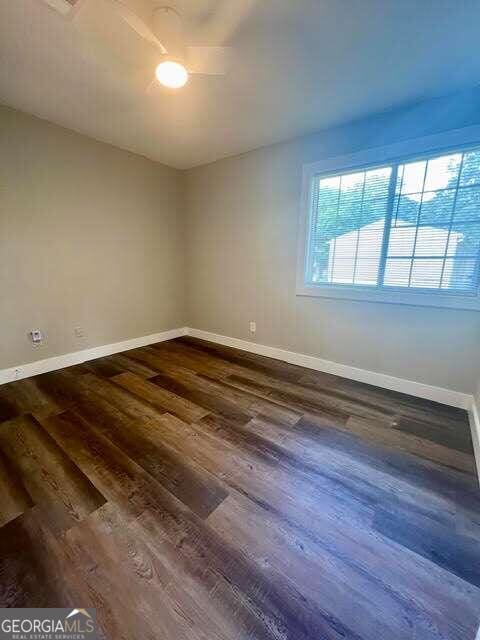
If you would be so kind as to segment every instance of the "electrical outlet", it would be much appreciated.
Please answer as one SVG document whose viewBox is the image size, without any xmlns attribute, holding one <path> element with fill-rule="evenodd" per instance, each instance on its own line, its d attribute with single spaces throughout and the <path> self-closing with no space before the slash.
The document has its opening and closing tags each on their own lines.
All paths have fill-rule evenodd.
<svg viewBox="0 0 480 640">
<path fill-rule="evenodd" d="M 252 334 L 255 333 L 256 333 L 256 322 L 252 321 L 251 321 L 249 325 L 249 329 Z"/>
<path fill-rule="evenodd" d="M 83 328 L 84 327 L 78 326 L 74 328 L 74 334 L 77 338 L 81 338 L 85 337 L 85 332 Z"/>
<path fill-rule="evenodd" d="M 37 345 L 43 342 L 43 335 L 40 329 L 34 329 L 29 332 L 29 335 L 31 340 L 34 345 Z"/>
</svg>

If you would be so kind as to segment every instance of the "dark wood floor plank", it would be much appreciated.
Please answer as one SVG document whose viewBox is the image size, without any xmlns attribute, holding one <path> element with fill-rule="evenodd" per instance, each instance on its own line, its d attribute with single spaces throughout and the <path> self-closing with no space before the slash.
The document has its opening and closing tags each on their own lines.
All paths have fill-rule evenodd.
<svg viewBox="0 0 480 640">
<path fill-rule="evenodd" d="M 0 423 L 4 421 L 18 416 L 21 412 L 15 399 L 15 395 L 13 392 L 11 384 L 9 385 L 3 385 L 3 387 L 0 387 Z"/>
<path fill-rule="evenodd" d="M 175 374 L 188 376 L 197 373 L 190 368 L 179 364 L 168 353 L 164 353 L 152 346 L 139 348 L 128 352 L 129 357 L 140 366 L 145 366 L 151 370 L 155 371 L 155 374 L 164 373 L 175 375 Z"/>
<path fill-rule="evenodd" d="M 370 496 L 373 501 L 390 503 L 392 499 L 401 500 L 412 509 L 421 502 L 424 512 L 439 514 L 449 526 L 458 527 L 463 526 L 464 521 L 463 513 L 456 499 L 459 492 L 468 493 L 474 482 L 458 484 L 458 476 L 454 474 L 449 487 L 442 492 L 437 491 L 431 492 L 424 491 L 421 472 L 403 478 L 393 469 L 383 462 L 383 451 L 380 445 L 370 451 L 370 456 L 365 458 L 352 455 L 352 445 L 350 437 L 345 440 L 342 446 L 336 439 L 334 446 L 329 446 L 329 429 L 320 430 L 316 424 L 311 428 L 303 429 L 304 422 L 300 421 L 294 428 L 273 422 L 261 414 L 250 421 L 245 428 L 261 437 L 278 445 L 292 454 L 300 462 L 295 470 L 291 472 L 294 476 L 307 467 L 306 474 L 310 468 L 338 482 L 340 486 L 350 486 L 350 490 L 361 498 Z M 466 520 L 477 503 L 475 500 L 468 503 L 469 509 Z M 419 477 L 419 483 L 414 482 Z"/>
<path fill-rule="evenodd" d="M 99 386 L 97 380 L 90 380 L 82 382 L 86 387 L 84 398 L 76 403 L 75 411 L 88 421 L 90 425 L 112 441 L 175 496 L 201 517 L 206 517 L 228 496 L 225 487 L 212 476 L 187 459 L 181 456 L 164 442 L 155 422 L 149 419 L 141 421 L 138 417 L 133 419 L 110 403 L 104 396 L 96 394 L 94 390 Z"/>
<path fill-rule="evenodd" d="M 275 378 L 271 372 L 271 366 L 268 371 L 252 369 L 237 363 L 233 363 L 200 350 L 188 348 L 188 346 L 177 341 L 155 345 L 156 350 L 174 363 L 199 374 L 222 381 L 232 381 L 232 386 L 237 386 L 241 389 L 251 391 L 253 387 L 260 385 L 265 392 L 256 394 L 264 399 L 268 399 L 291 410 L 304 412 L 309 409 L 321 418 L 346 421 L 348 415 L 338 404 L 321 397 L 317 391 L 306 389 L 287 380 Z"/>
<path fill-rule="evenodd" d="M 101 377 L 109 378 L 120 374 L 125 372 L 127 370 L 125 368 L 116 363 L 108 357 L 105 357 L 85 362 L 83 366 L 85 370 Z"/>
<path fill-rule="evenodd" d="M 109 361 L 123 369 L 124 372 L 128 371 L 144 378 L 148 378 L 152 377 L 158 373 L 156 369 L 143 364 L 132 357 L 132 350 L 127 352 L 113 355 L 108 358 Z"/>
<path fill-rule="evenodd" d="M 396 414 L 391 408 L 381 407 L 378 403 L 364 399 L 354 400 L 351 396 L 336 389 L 341 378 L 318 372 L 313 372 L 309 375 L 314 384 L 310 385 L 304 382 L 299 383 L 300 378 L 305 378 L 305 369 L 287 363 L 225 347 L 211 344 L 188 337 L 175 340 L 175 344 L 182 343 L 191 344 L 194 348 L 211 356 L 215 363 L 224 360 L 234 364 L 235 369 L 230 370 L 233 378 L 238 375 L 254 382 L 272 387 L 277 391 L 300 396 L 307 401 L 313 399 L 333 411 L 366 417 L 372 417 L 379 418 L 392 417 Z M 252 359 L 261 359 L 262 366 L 253 366 Z M 290 375 L 279 375 L 279 371 L 286 370 Z M 324 384 L 326 378 L 329 384 Z M 231 351 L 237 352 L 232 356 Z"/>
<path fill-rule="evenodd" d="M 398 429 L 393 426 L 376 421 L 353 416 L 348 419 L 344 429 L 359 436 L 364 440 L 374 444 L 387 446 L 398 451 L 403 451 L 474 475 L 476 474 L 476 467 L 474 457 L 472 453 L 472 448 L 462 451 L 428 439 L 424 431 L 417 429 L 417 435 L 405 430 Z"/>
<path fill-rule="evenodd" d="M 379 410 L 397 416 L 404 416 L 422 422 L 430 422 L 443 426 L 452 427 L 460 425 L 468 426 L 468 416 L 464 410 L 421 398 L 412 397 L 398 392 L 380 388 L 350 380 L 339 378 L 334 387 L 330 387 L 326 390 L 323 384 L 317 380 L 312 372 L 307 374 L 301 379 L 300 383 L 308 388 L 315 388 L 322 392 L 326 391 L 330 395 L 339 399 L 375 407 Z"/>
<path fill-rule="evenodd" d="M 204 409 L 206 413 L 214 413 L 225 417 L 232 421 L 240 424 L 244 424 L 257 414 L 244 407 L 239 407 L 237 403 L 233 402 L 224 396 L 214 393 L 203 385 L 199 379 L 198 381 L 193 377 L 180 379 L 163 374 L 161 374 L 151 379 L 152 383 L 177 395 Z"/>
<path fill-rule="evenodd" d="M 192 371 L 221 379 L 233 373 L 240 373 L 244 372 L 244 368 L 221 359 L 212 357 L 207 354 L 189 348 L 185 345 L 173 341 L 151 346 L 164 359 L 168 359 L 171 363 Z"/>
<path fill-rule="evenodd" d="M 228 377 L 224 380 L 216 380 L 200 374 L 196 374 L 195 379 L 196 384 L 203 383 L 209 391 L 218 395 L 229 399 L 240 406 L 245 407 L 256 414 L 261 414 L 280 424 L 294 425 L 304 414 L 300 411 L 296 411 L 272 400 L 267 397 L 261 396 L 231 384 Z"/>
<path fill-rule="evenodd" d="M 123 387 L 116 384 L 111 380 L 104 380 L 90 373 L 79 379 L 77 386 L 77 394 L 76 401 L 84 399 L 86 393 L 93 393 L 98 397 L 103 399 L 129 417 L 133 420 L 138 420 L 140 424 L 150 421 L 155 423 L 160 416 L 166 413 L 166 409 L 158 404 L 153 404 Z"/>
<path fill-rule="evenodd" d="M 147 380 L 140 378 L 134 374 L 128 373 L 123 373 L 113 378 L 113 381 L 121 387 L 146 400 L 150 403 L 163 409 L 179 417 L 188 421 L 194 421 L 203 417 L 208 414 L 208 410 L 201 407 L 167 390 L 161 388 Z"/>
<path fill-rule="evenodd" d="M 38 422 L 29 416 L 23 416 L 3 423 L 0 430 L 0 449 L 21 480 L 35 504 L 40 505 L 55 528 L 60 530 L 67 529 L 103 504 L 106 500 L 95 487 L 47 434 Z"/>
<path fill-rule="evenodd" d="M 420 555 L 477 587 L 480 587 L 480 563 L 478 558 L 479 550 L 479 541 L 469 537 L 460 535 L 449 527 L 417 514 L 397 512 L 391 508 L 379 508 L 375 515 L 374 526 L 378 532 L 411 551 Z"/>
<path fill-rule="evenodd" d="M 132 532 L 128 521 L 122 518 L 112 503 L 108 503 L 79 525 L 69 530 L 65 538 L 65 544 L 72 559 L 72 563 L 85 586 L 86 591 L 95 603 L 98 623 L 107 638 L 161 638 L 167 640 L 175 638 L 187 638 L 190 619 L 184 615 L 184 609 L 188 611 L 183 594 L 175 601 L 174 573 L 166 571 L 165 566 L 152 555 L 137 531 Z M 159 542 L 159 549 L 165 554 L 165 545 Z"/>
<path fill-rule="evenodd" d="M 433 628 L 428 615 L 421 604 L 385 587 L 381 582 L 374 580 L 360 568 L 349 563 L 337 553 L 316 543 L 249 500 L 234 492 L 209 519 L 209 523 L 224 539 L 263 566 L 273 582 L 290 581 L 295 584 L 312 608 L 319 602 L 324 609 L 323 615 L 340 618 L 343 624 L 355 630 L 359 637 L 369 637 L 374 628 L 379 638 L 399 639 L 420 637 L 435 639 L 440 632 L 459 638 L 469 629 L 448 622 L 440 629 Z M 379 610 L 387 615 L 378 616 Z M 261 528 L 262 536 L 256 535 Z"/>
<path fill-rule="evenodd" d="M 368 531 L 368 519 L 357 514 L 355 519 L 347 522 L 354 514 L 351 504 L 343 514 L 340 504 L 342 500 L 340 492 L 336 507 L 329 503 L 328 494 L 322 494 L 322 501 L 314 500 L 308 501 L 305 494 L 298 492 L 298 485 L 292 482 L 288 491 L 281 489 L 276 477 L 263 473 L 258 463 L 253 467 L 254 473 L 242 472 L 242 461 L 236 456 L 229 460 L 229 452 L 223 448 L 219 456 L 210 458 L 211 470 L 216 464 L 220 473 L 223 465 L 229 470 L 222 475 L 231 486 L 273 516 L 323 547 L 327 547 L 332 553 L 355 565 L 359 571 L 371 576 L 372 580 L 388 585 L 394 581 L 407 600 L 414 599 L 421 603 L 428 610 L 441 594 L 436 592 L 439 583 L 448 578 L 440 572 L 435 577 L 435 569 L 427 563 L 419 563 L 415 559 L 407 557 L 395 547 L 371 535 Z M 460 580 L 455 586 L 450 582 L 448 597 L 442 604 L 451 611 L 457 623 L 462 629 L 462 615 L 456 619 L 457 607 L 470 603 L 469 621 L 475 620 L 479 594 L 474 588 L 465 590 Z M 463 632 L 452 637 L 462 637 Z"/>
<path fill-rule="evenodd" d="M 102 637 L 189 640 L 473 640 L 480 618 L 480 501 L 467 412 L 249 353 L 187 337 L 132 350 L 0 387 L 0 606 L 96 606 Z"/>
<path fill-rule="evenodd" d="M 469 494 L 474 483 L 466 483 L 464 474 L 453 474 L 449 481 L 445 478 L 441 486 L 430 492 L 423 489 L 422 476 L 431 472 L 431 468 L 413 466 L 408 477 L 401 481 L 393 468 L 383 462 L 383 452 L 377 451 L 364 458 L 349 455 L 349 449 L 354 447 L 349 439 L 343 442 L 343 448 L 337 438 L 323 450 L 304 437 L 295 437 L 294 444 L 283 441 L 279 445 L 265 442 L 271 439 L 256 428 L 258 419 L 254 419 L 242 429 L 210 414 L 196 425 L 217 440 L 212 447 L 219 449 L 222 443 L 230 443 L 230 452 L 223 449 L 221 459 L 227 462 L 227 471 L 217 468 L 216 472 L 233 488 L 245 493 L 260 504 L 276 505 L 286 518 L 296 520 L 301 527 L 307 512 L 313 520 L 332 516 L 340 521 L 353 517 L 358 519 L 347 526 L 368 527 L 370 510 L 377 504 L 388 504 L 394 499 L 402 503 L 406 512 L 415 514 L 420 503 L 420 512 L 437 517 L 441 514 L 445 524 L 452 527 L 462 527 L 480 507 L 477 493 Z M 254 473 L 254 477 L 241 473 L 244 465 Z M 208 468 L 215 473 L 215 467 L 206 461 Z M 297 506 L 300 500 L 303 511 L 299 513 Z M 319 495 L 323 496 L 320 503 L 314 498 Z M 269 481 L 276 487 L 272 493 Z M 230 470 L 235 464 L 235 474 Z M 334 495 L 334 504 L 330 499 Z"/>
<path fill-rule="evenodd" d="M 0 529 L 0 607 L 69 607 L 78 606 L 78 601 L 88 606 L 96 606 L 85 598 L 85 594 L 69 559 L 65 552 L 65 547 L 62 540 L 56 537 L 50 526 L 48 515 L 40 506 L 35 506 Z"/>
<path fill-rule="evenodd" d="M 302 418 L 294 427 L 300 433 L 321 439 L 325 452 L 338 452 L 374 471 L 379 469 L 397 483 L 400 491 L 404 491 L 404 484 L 409 485 L 417 491 L 417 502 L 428 504 L 433 498 L 437 503 L 437 510 L 443 510 L 450 504 L 450 509 L 458 510 L 463 509 L 473 513 L 480 508 L 480 491 L 475 477 L 435 463 L 415 455 L 406 454 L 393 448 L 383 446 L 379 443 L 368 442 L 347 430 L 321 426 L 307 418 Z"/>
<path fill-rule="evenodd" d="M 277 360 L 261 356 L 237 349 L 214 344 L 195 338 L 188 336 L 175 339 L 175 343 L 181 343 L 219 359 L 224 360 L 230 363 L 251 369 L 279 379 L 296 382 L 305 374 L 305 370 L 301 367 Z"/>
<path fill-rule="evenodd" d="M 7 457 L 0 451 L 0 528 L 23 513 L 34 505 L 33 501 L 24 486 L 20 476 L 16 473 L 15 469 L 9 462 Z"/>
<path fill-rule="evenodd" d="M 86 371 L 83 364 L 79 366 L 80 374 L 76 371 L 76 367 L 72 367 L 61 370 L 43 374 L 35 377 L 35 383 L 40 392 L 47 400 L 52 409 L 49 410 L 42 410 L 36 407 L 30 408 L 28 412 L 47 416 L 61 411 L 73 405 L 75 402 L 77 394 L 77 385 L 78 377 L 84 375 Z"/>
<path fill-rule="evenodd" d="M 314 392 L 303 389 L 290 383 L 273 383 L 267 380 L 263 383 L 259 383 L 250 379 L 235 375 L 230 375 L 227 380 L 231 384 L 257 394 L 261 397 L 269 399 L 294 411 L 318 417 L 319 419 L 327 424 L 345 424 L 349 417 L 348 413 L 340 407 L 336 406 L 320 397 Z"/>
<path fill-rule="evenodd" d="M 270 400 L 247 392 L 228 383 L 228 380 L 224 380 L 205 375 L 201 373 L 173 363 L 167 354 L 163 355 L 159 351 L 152 348 L 145 348 L 134 351 L 133 357 L 157 370 L 157 374 L 161 373 L 181 382 L 189 381 L 200 390 L 231 401 L 243 409 L 264 413 L 279 421 L 285 421 L 291 424 L 295 423 L 302 414 Z"/>
<path fill-rule="evenodd" d="M 431 419 L 427 421 L 400 416 L 394 424 L 394 428 L 402 432 L 417 436 L 436 444 L 464 453 L 471 454 L 473 446 L 470 430 L 465 429 L 459 429 L 458 424 L 454 425 L 443 425 L 436 423 Z"/>
<path fill-rule="evenodd" d="M 132 355 L 135 351 L 141 352 L 141 348 L 123 353 L 116 354 L 93 360 L 87 361 L 82 365 L 87 373 L 92 373 L 102 377 L 109 378 L 119 374 L 129 372 L 137 375 L 143 378 L 150 378 L 159 372 L 145 365 L 137 358 L 133 358 Z"/>
<path fill-rule="evenodd" d="M 239 446 L 242 437 L 238 438 L 231 430 L 232 426 L 218 417 L 213 416 L 210 424 L 198 423 L 190 425 L 176 421 L 164 425 L 163 437 L 167 439 L 181 436 L 183 452 L 213 474 L 220 478 L 229 486 L 263 504 L 283 510 L 287 517 L 298 519 L 301 523 L 310 518 L 331 518 L 369 525 L 373 516 L 372 506 L 366 501 L 360 500 L 343 487 L 335 483 L 327 476 L 323 476 L 324 492 L 320 503 L 318 487 L 303 476 L 296 475 L 292 477 L 284 467 L 277 464 L 275 456 L 277 452 L 265 442 Z"/>
<path fill-rule="evenodd" d="M 0 388 L 0 411 L 2 406 L 2 398 L 4 403 L 3 414 L 0 419 L 7 419 L 22 415 L 27 413 L 40 412 L 46 415 L 61 410 L 63 405 L 58 403 L 46 393 L 42 389 L 39 383 L 41 376 L 24 379 L 11 383 Z"/>
<path fill-rule="evenodd" d="M 99 489 L 107 499 L 114 502 L 124 514 L 133 517 L 139 516 L 149 503 L 150 497 L 149 482 L 153 482 L 152 478 L 145 472 L 125 454 L 103 436 L 95 431 L 89 423 L 75 410 L 69 410 L 55 416 L 44 419 L 42 423 L 45 429 L 51 437 L 66 454 L 75 458 L 80 469 Z"/>
<path fill-rule="evenodd" d="M 209 529 L 191 512 L 153 480 L 148 478 L 141 468 L 101 435 L 92 433 L 85 424 L 79 429 L 82 421 L 73 410 L 63 414 L 46 419 L 46 424 L 52 435 L 70 452 L 75 450 L 84 471 L 92 477 L 109 499 L 121 504 L 125 512 L 133 516 L 138 513 L 137 520 L 153 539 L 167 539 L 178 551 L 178 561 L 183 561 L 191 574 L 198 577 L 198 589 L 221 590 L 225 599 L 223 606 L 252 632 L 259 638 L 269 638 L 294 637 L 304 639 L 311 637 L 310 633 L 333 640 L 340 640 L 342 635 L 330 619 L 312 619 L 309 628 L 297 611 L 303 604 L 295 599 L 295 592 L 285 587 L 285 593 L 278 593 L 278 586 L 267 583 L 260 569 L 249 563 L 239 554 L 229 547 Z"/>
</svg>

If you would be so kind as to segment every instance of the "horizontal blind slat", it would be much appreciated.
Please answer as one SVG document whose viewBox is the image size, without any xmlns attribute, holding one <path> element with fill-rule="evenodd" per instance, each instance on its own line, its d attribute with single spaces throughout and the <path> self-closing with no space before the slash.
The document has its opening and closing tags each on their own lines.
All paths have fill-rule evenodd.
<svg viewBox="0 0 480 640">
<path fill-rule="evenodd" d="M 462 152 L 454 152 L 390 166 L 382 166 L 324 177 L 314 176 L 312 207 L 310 214 L 307 281 L 312 284 L 378 286 L 378 274 L 385 260 L 383 288 L 401 288 L 465 294 L 474 292 L 478 289 L 480 244 L 480 149 L 475 149 Z M 395 166 L 397 172 L 392 220 L 386 255 L 381 256 L 388 202 L 390 177 Z"/>
</svg>

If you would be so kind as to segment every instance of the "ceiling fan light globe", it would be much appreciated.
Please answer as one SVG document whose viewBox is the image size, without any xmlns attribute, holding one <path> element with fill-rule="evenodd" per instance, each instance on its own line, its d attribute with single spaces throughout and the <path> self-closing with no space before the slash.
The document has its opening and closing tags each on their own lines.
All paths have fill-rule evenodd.
<svg viewBox="0 0 480 640">
<path fill-rule="evenodd" d="M 169 88 L 174 88 L 174 89 L 183 87 L 187 82 L 189 78 L 188 72 L 182 64 L 171 60 L 166 60 L 159 64 L 156 69 L 156 77 L 160 84 Z"/>
</svg>

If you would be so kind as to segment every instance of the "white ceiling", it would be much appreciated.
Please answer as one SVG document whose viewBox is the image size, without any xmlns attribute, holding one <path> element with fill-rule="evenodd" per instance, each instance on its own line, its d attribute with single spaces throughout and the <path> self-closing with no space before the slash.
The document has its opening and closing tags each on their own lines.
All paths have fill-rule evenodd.
<svg viewBox="0 0 480 640">
<path fill-rule="evenodd" d="M 146 95 L 144 88 L 154 69 L 158 53 L 116 20 L 113 24 L 102 0 L 89 0 L 76 25 L 46 6 L 42 0 L 0 0 L 0 102 L 177 168 L 187 168 L 433 96 L 442 95 L 480 83 L 480 55 L 479 48 L 480 2 L 473 0 L 166 0 L 183 13 L 190 44 L 229 44 L 233 50 L 228 76 L 193 76 L 185 88 L 175 93 L 159 88 Z M 234 30 L 231 16 L 240 9 L 251 9 Z M 164 3 L 157 0 L 128 0 L 140 9 Z M 97 18 L 92 22 L 92 6 Z"/>
</svg>

